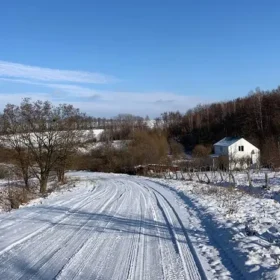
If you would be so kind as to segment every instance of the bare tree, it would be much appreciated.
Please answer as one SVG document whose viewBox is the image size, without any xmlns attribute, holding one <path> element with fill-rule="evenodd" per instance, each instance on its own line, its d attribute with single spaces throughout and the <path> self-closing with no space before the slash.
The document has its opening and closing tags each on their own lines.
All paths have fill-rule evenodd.
<svg viewBox="0 0 280 280">
<path fill-rule="evenodd" d="M 196 167 L 200 169 L 204 167 L 210 167 L 211 165 L 212 164 L 209 156 L 211 152 L 211 146 L 197 145 L 196 145 L 193 150 L 192 153 L 193 157 L 195 160 Z"/>
<path fill-rule="evenodd" d="M 17 153 L 19 162 L 21 162 L 23 178 L 26 174 L 26 169 L 32 173 L 40 181 L 40 193 L 46 193 L 47 183 L 50 173 L 55 167 L 60 166 L 60 173 L 62 174 L 59 179 L 64 179 L 64 175 L 66 164 L 70 154 L 76 149 L 80 138 L 80 131 L 76 129 L 77 120 L 80 119 L 81 113 L 71 105 L 62 104 L 56 107 L 47 101 L 45 102 L 39 101 L 33 102 L 29 99 L 24 99 L 19 106 L 9 104 L 5 106 L 3 117 L 3 134 L 1 138 L 5 145 L 11 148 Z"/>
<path fill-rule="evenodd" d="M 133 165 L 146 164 L 168 164 L 168 143 L 166 137 L 162 134 L 157 133 L 156 131 L 140 131 L 138 130 L 133 133 L 132 140 L 128 145 L 128 153 L 131 158 L 131 162 L 133 162 Z"/>
<path fill-rule="evenodd" d="M 20 169 L 23 180 L 24 180 L 25 188 L 29 190 L 30 167 L 31 161 L 28 149 L 22 144 L 22 134 L 24 130 L 24 126 L 22 122 L 21 123 L 21 118 L 19 108 L 14 105 L 8 104 L 5 109 L 3 115 L 1 115 L 1 133 L 0 140 L 2 145 L 6 148 L 10 150 L 10 155 L 17 167 Z M 8 123 L 13 124 L 8 126 Z"/>
<path fill-rule="evenodd" d="M 171 139 L 168 141 L 170 154 L 172 155 L 173 159 L 179 159 L 183 157 L 184 153 L 184 149 L 183 145 L 182 145 L 173 139 Z"/>
</svg>

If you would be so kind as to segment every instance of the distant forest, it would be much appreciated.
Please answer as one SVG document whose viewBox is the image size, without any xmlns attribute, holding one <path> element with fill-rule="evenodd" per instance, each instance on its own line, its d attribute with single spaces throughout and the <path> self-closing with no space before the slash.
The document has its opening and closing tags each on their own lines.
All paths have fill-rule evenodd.
<svg viewBox="0 0 280 280">
<path fill-rule="evenodd" d="M 189 110 L 185 115 L 178 112 L 170 112 L 162 114 L 162 119 L 169 138 L 175 139 L 182 144 L 188 151 L 198 144 L 212 144 L 226 136 L 236 136 L 243 137 L 261 149 L 263 161 L 266 158 L 280 158 L 280 87 L 270 91 L 263 91 L 258 88 L 254 91 L 250 92 L 245 98 L 238 98 L 230 101 L 214 103 L 207 105 L 199 105 L 193 109 Z"/>
</svg>

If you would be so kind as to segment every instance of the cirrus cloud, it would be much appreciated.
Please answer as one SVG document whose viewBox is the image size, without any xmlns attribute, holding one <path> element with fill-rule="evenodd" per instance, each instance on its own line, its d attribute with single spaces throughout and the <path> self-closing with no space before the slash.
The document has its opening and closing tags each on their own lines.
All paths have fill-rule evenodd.
<svg viewBox="0 0 280 280">
<path fill-rule="evenodd" d="M 62 103 L 67 103 L 72 104 L 88 114 L 95 116 L 111 117 L 121 113 L 128 113 L 136 115 L 155 117 L 166 111 L 179 111 L 183 112 L 199 103 L 209 102 L 210 100 L 203 99 L 196 95 L 184 95 L 171 92 L 158 91 L 156 92 L 121 91 L 106 89 L 95 89 L 92 84 L 113 82 L 114 78 L 100 74 L 97 74 L 89 72 L 61 70 L 37 67 L 14 63 L 0 61 L 0 81 L 4 86 L 0 91 L 0 109 L 2 109 L 7 102 L 18 103 L 25 97 L 30 97 L 35 100 L 39 99 L 44 100 L 49 100 L 55 104 Z M 22 86 L 17 85 L 22 84 Z"/>
<path fill-rule="evenodd" d="M 31 80 L 36 80 L 50 82 L 63 82 L 86 83 L 101 84 L 105 84 L 117 81 L 117 78 L 111 76 L 98 73 L 82 71 L 63 70 L 47 68 L 27 65 L 22 64 L 3 61 L 0 61 L 0 76 L 2 77 L 17 78 L 21 78 Z"/>
</svg>

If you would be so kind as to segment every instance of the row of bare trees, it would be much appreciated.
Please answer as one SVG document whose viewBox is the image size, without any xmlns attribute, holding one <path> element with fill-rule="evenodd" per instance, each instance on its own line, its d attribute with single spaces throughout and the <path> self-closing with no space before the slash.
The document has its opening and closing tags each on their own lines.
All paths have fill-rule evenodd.
<svg viewBox="0 0 280 280">
<path fill-rule="evenodd" d="M 149 126 L 149 121 L 148 117 L 145 119 L 141 117 L 132 115 L 130 114 L 120 114 L 113 119 L 109 119 L 107 124 L 101 140 L 105 141 L 122 140 L 126 140 L 130 139 L 134 131 L 143 131 L 148 130 Z"/>
<path fill-rule="evenodd" d="M 59 181 L 63 183 L 66 168 L 69 166 L 72 156 L 82 140 L 81 130 L 77 130 L 77 123 L 83 119 L 84 115 L 77 109 L 70 105 L 63 104 L 58 106 L 54 106 L 48 101 L 44 102 L 40 101 L 33 102 L 29 99 L 24 99 L 19 106 L 11 104 L 7 104 L 0 119 L 1 123 L 0 140 L 1 146 L 10 152 L 10 157 L 19 168 L 26 187 L 28 190 L 30 177 L 34 177 L 38 179 L 40 184 L 40 192 L 45 193 L 47 189 L 47 183 L 52 171 L 56 171 Z"/>
<path fill-rule="evenodd" d="M 123 125 L 126 126 L 130 122 L 131 126 L 138 127 L 143 125 L 144 124 L 148 124 L 150 120 L 150 119 L 147 115 L 145 118 L 138 116 L 137 116 L 130 114 L 120 114 L 114 117 L 110 118 L 104 118 L 89 116 L 82 114 L 79 119 L 76 123 L 75 125 L 77 129 L 85 130 L 86 129 L 110 129 L 114 130 L 119 127 Z"/>
</svg>

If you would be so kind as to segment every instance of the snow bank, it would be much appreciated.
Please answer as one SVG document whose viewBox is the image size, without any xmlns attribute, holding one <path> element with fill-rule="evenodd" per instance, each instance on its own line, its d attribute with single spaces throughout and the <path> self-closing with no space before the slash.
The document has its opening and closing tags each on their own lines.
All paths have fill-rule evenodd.
<svg viewBox="0 0 280 280">
<path fill-rule="evenodd" d="M 274 199 L 261 196 L 251 195 L 239 189 L 235 188 L 216 186 L 212 186 L 195 182 L 188 182 L 159 179 L 154 179 L 177 191 L 186 204 L 197 212 L 207 230 L 210 237 L 211 235 L 216 248 L 220 248 L 220 255 L 236 256 L 232 266 L 248 279 L 280 279 L 280 273 L 279 269 L 280 259 L 280 204 Z M 244 176 L 240 175 L 237 180 L 242 183 Z M 275 178 L 275 182 L 280 181 L 277 179 Z M 260 186 L 263 183 L 259 182 Z M 276 190 L 279 187 L 275 186 Z"/>
</svg>

